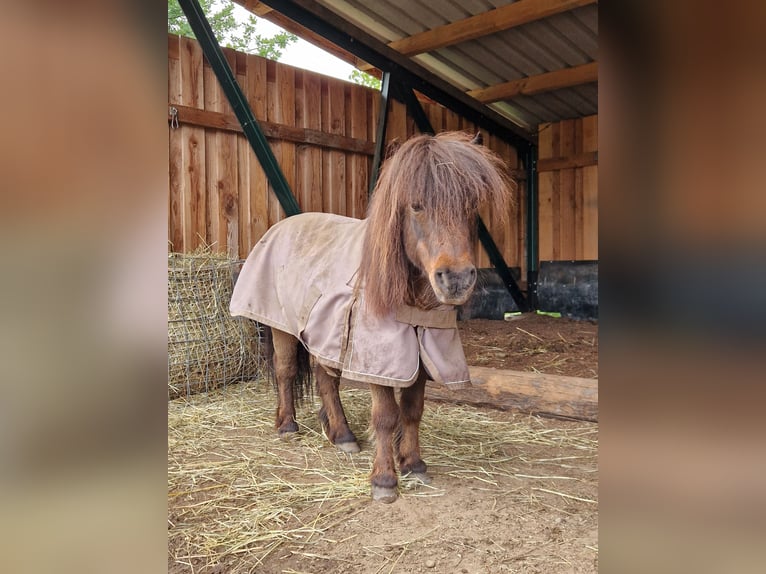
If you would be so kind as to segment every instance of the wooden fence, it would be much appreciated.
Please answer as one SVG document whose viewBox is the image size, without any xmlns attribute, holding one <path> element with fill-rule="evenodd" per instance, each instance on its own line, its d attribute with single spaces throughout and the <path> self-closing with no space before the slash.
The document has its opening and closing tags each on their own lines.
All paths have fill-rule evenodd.
<svg viewBox="0 0 766 574">
<path fill-rule="evenodd" d="M 168 56 L 169 106 L 178 109 L 179 128 L 169 128 L 169 244 L 172 251 L 189 252 L 204 244 L 242 259 L 270 226 L 285 216 L 214 75 L 195 40 L 169 35 Z M 360 218 L 366 214 L 369 177 L 375 143 L 380 92 L 254 56 L 223 49 L 226 56 L 266 136 L 302 210 L 330 212 Z M 524 181 L 519 181 L 519 190 L 503 225 L 499 213 L 481 213 L 509 266 L 520 266 L 525 277 Z M 475 132 L 474 125 L 436 103 L 424 102 L 424 108 L 435 130 L 463 130 Z M 402 103 L 390 102 L 387 138 L 403 141 L 418 132 Z M 482 130 L 486 144 L 503 158 L 511 171 L 521 167 L 515 149 L 504 141 Z M 480 246 L 477 253 L 479 267 L 491 266 Z"/>
<path fill-rule="evenodd" d="M 566 120 L 556 123 L 547 123 L 539 125 L 539 260 L 598 260 L 598 115 L 578 119 Z"/>
</svg>

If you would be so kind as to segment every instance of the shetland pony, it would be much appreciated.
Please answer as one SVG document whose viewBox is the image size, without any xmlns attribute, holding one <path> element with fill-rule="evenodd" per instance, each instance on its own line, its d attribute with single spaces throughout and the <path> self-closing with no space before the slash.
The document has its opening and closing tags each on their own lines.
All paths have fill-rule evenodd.
<svg viewBox="0 0 766 574">
<path fill-rule="evenodd" d="M 426 381 L 470 383 L 456 328 L 454 306 L 464 304 L 473 291 L 477 276 L 474 258 L 478 211 L 488 205 L 496 217 L 504 218 L 514 186 L 501 159 L 481 144 L 481 139 L 461 132 L 446 132 L 433 136 L 420 134 L 389 152 L 369 206 L 368 217 L 361 221 L 328 214 L 306 214 L 290 217 L 271 228 L 249 256 L 232 295 L 231 314 L 247 316 L 271 327 L 270 347 L 277 394 L 276 430 L 281 435 L 297 432 L 295 401 L 310 392 L 312 378 L 322 403 L 319 416 L 328 440 L 349 454 L 360 451 L 357 440 L 347 422 L 338 392 L 341 377 L 370 383 L 372 398 L 371 426 L 375 436 L 375 456 L 370 480 L 373 501 L 392 502 L 397 499 L 397 464 L 401 475 L 409 474 L 429 482 L 419 443 L 419 426 L 423 412 Z M 398 403 L 395 391 L 401 389 Z"/>
</svg>

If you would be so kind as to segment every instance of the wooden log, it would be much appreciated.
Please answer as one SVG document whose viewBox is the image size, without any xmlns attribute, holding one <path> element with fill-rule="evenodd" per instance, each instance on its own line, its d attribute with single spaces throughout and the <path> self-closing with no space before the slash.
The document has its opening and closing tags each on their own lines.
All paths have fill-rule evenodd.
<svg viewBox="0 0 766 574">
<path fill-rule="evenodd" d="M 585 378 L 529 372 L 495 369 L 486 367 L 468 366 L 473 386 L 467 389 L 449 390 L 445 386 L 428 381 L 426 388 L 426 398 L 432 401 L 491 408 L 550 417 L 598 422 L 598 380 Z M 349 381 L 342 379 L 343 386 L 354 388 L 368 388 L 367 384 Z"/>
<path fill-rule="evenodd" d="M 462 390 L 447 390 L 444 386 L 431 383 L 427 385 L 426 396 L 431 400 L 443 400 L 456 403 L 510 410 L 539 415 L 590 421 L 598 421 L 598 380 L 594 379 L 470 366 L 469 370 L 474 387 Z"/>
</svg>

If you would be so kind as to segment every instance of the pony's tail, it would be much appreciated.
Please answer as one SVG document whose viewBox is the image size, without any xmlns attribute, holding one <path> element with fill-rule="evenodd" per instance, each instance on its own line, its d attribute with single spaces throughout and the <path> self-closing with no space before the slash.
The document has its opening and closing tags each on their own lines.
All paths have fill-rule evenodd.
<svg viewBox="0 0 766 574">
<path fill-rule="evenodd" d="M 311 367 L 310 354 L 300 342 L 297 346 L 297 374 L 293 383 L 294 394 L 295 398 L 299 403 L 303 403 L 307 399 L 313 399 L 313 375 Z"/>
<path fill-rule="evenodd" d="M 310 355 L 303 345 L 299 341 L 296 351 L 296 361 L 297 373 L 292 385 L 295 399 L 299 404 L 303 403 L 307 399 L 313 399 L 313 379 L 310 359 Z M 263 355 L 266 366 L 267 376 L 275 391 L 277 391 L 277 384 L 274 363 L 274 352 L 273 335 L 271 327 L 262 324 L 263 332 L 263 345 L 264 351 Z"/>
</svg>

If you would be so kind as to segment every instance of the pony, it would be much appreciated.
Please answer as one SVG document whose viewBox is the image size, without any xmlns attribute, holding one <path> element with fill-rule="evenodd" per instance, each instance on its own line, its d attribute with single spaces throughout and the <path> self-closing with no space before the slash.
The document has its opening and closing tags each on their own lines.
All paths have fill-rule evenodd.
<svg viewBox="0 0 766 574">
<path fill-rule="evenodd" d="M 372 399 L 370 424 L 374 438 L 374 461 L 370 477 L 372 500 L 391 503 L 398 498 L 398 472 L 431 482 L 420 449 L 419 428 L 423 413 L 426 383 L 429 379 L 457 388 L 471 384 L 457 329 L 455 306 L 465 303 L 474 289 L 477 275 L 474 258 L 479 210 L 486 206 L 502 220 L 516 188 L 502 159 L 482 144 L 480 133 L 444 132 L 437 135 L 419 135 L 390 148 L 368 208 L 367 219 L 359 220 L 331 214 L 307 213 L 290 217 L 273 226 L 254 247 L 243 266 L 233 292 L 230 313 L 247 317 L 270 327 L 267 348 L 277 391 L 276 430 L 282 436 L 297 432 L 295 403 L 312 392 L 312 381 L 321 400 L 319 415 L 326 438 L 344 452 L 359 453 L 359 444 L 346 419 L 339 392 L 340 378 L 369 383 Z"/>
</svg>

